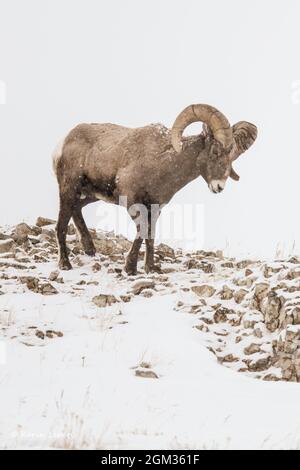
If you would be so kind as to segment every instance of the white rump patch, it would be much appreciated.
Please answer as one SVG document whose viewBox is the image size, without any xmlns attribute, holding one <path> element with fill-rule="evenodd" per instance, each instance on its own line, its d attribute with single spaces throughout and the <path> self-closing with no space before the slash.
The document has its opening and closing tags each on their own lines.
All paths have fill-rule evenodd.
<svg viewBox="0 0 300 470">
<path fill-rule="evenodd" d="M 57 166 L 59 160 L 62 155 L 65 139 L 64 137 L 58 144 L 57 144 L 52 154 L 52 158 L 53 168 L 54 173 L 56 174 L 56 170 Z"/>
</svg>

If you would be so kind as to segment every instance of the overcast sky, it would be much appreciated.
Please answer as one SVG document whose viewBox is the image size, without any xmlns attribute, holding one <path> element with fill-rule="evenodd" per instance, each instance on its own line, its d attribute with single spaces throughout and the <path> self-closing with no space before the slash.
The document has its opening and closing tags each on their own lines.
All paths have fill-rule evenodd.
<svg viewBox="0 0 300 470">
<path fill-rule="evenodd" d="M 296 0 L 251 1 L 223 0 L 28 0 L 0 0 L 0 101 L 6 83 L 6 103 L 0 105 L 1 205 L 0 224 L 34 220 L 38 215 L 56 217 L 58 204 L 56 182 L 51 169 L 51 153 L 57 142 L 76 124 L 82 122 L 112 122 L 129 126 L 139 126 L 153 122 L 162 122 L 169 127 L 183 107 L 193 103 L 207 103 L 218 107 L 233 124 L 240 120 L 249 120 L 258 126 L 259 136 L 254 146 L 236 162 L 235 168 L 241 177 L 240 182 L 230 181 L 222 195 L 212 195 L 200 177 L 175 196 L 173 203 L 199 205 L 198 216 L 202 222 L 195 245 L 204 237 L 206 247 L 223 248 L 229 246 L 233 253 L 240 251 L 268 256 L 274 255 L 277 243 L 289 250 L 295 240 L 300 245 L 299 220 L 299 188 L 300 168 L 299 141 L 300 119 L 300 2 Z M 107 211 L 103 203 L 98 203 L 85 210 L 90 226 L 99 224 L 101 211 Z M 104 224 L 114 227 L 117 208 L 110 208 Z"/>
</svg>

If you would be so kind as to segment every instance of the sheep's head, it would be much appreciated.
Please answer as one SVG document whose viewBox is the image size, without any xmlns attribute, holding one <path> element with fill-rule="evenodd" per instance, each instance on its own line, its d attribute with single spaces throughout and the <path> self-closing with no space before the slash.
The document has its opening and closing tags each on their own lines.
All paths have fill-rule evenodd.
<svg viewBox="0 0 300 470">
<path fill-rule="evenodd" d="M 182 134 L 185 128 L 193 122 L 200 121 L 204 123 L 203 130 L 203 134 L 205 138 L 206 162 L 206 166 L 203 176 L 212 192 L 219 193 L 224 189 L 228 176 L 237 181 L 239 177 L 232 167 L 232 163 L 253 144 L 257 136 L 257 130 L 256 126 L 250 123 L 243 121 L 237 123 L 231 127 L 226 117 L 215 108 L 208 105 L 191 105 L 183 110 L 177 118 L 172 129 L 172 143 L 175 150 L 180 153 L 182 146 Z"/>
</svg>

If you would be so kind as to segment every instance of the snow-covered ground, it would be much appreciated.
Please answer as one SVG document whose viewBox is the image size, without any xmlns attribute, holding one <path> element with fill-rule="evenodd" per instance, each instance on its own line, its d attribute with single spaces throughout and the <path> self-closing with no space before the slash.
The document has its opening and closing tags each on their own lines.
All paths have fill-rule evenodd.
<svg viewBox="0 0 300 470">
<path fill-rule="evenodd" d="M 171 254 L 166 247 L 161 247 L 162 273 L 144 275 L 141 262 L 138 276 L 129 277 L 121 271 L 123 256 L 111 244 L 111 237 L 102 235 L 95 260 L 81 254 L 75 241 L 75 235 L 70 235 L 73 271 L 57 272 L 52 225 L 26 235 L 21 244 L 20 233 L 7 229 L 3 236 L 11 251 L 0 256 L 0 382 L 1 391 L 0 412 L 0 448 L 129 449 L 294 449 L 300 447 L 300 384 L 281 380 L 281 370 L 272 363 L 256 368 L 257 361 L 272 357 L 272 342 L 278 338 L 279 330 L 269 331 L 266 327 L 263 315 L 252 302 L 260 302 L 257 285 L 266 280 L 272 286 L 284 278 L 289 292 L 285 296 L 294 306 L 299 294 L 299 277 L 290 275 L 300 267 L 294 261 L 273 263 L 266 272 L 267 263 L 255 262 L 237 264 L 236 260 L 224 260 L 221 253 Z M 250 354 L 243 352 L 254 343 L 259 345 L 258 352 Z M 243 300 L 235 294 L 242 288 L 247 291 Z M 235 296 L 223 291 L 225 283 Z M 216 292 L 210 292 L 200 286 L 211 286 Z M 280 285 L 281 292 L 286 288 Z"/>
</svg>

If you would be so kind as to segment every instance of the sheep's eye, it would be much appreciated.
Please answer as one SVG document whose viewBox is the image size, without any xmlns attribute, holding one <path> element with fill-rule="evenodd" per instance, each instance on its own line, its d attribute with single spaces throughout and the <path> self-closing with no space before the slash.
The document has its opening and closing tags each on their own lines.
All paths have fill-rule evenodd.
<svg viewBox="0 0 300 470">
<path fill-rule="evenodd" d="M 214 143 L 213 143 L 210 150 L 211 155 L 216 156 L 214 157 L 219 157 L 221 154 L 221 150 L 219 146 Z"/>
</svg>

